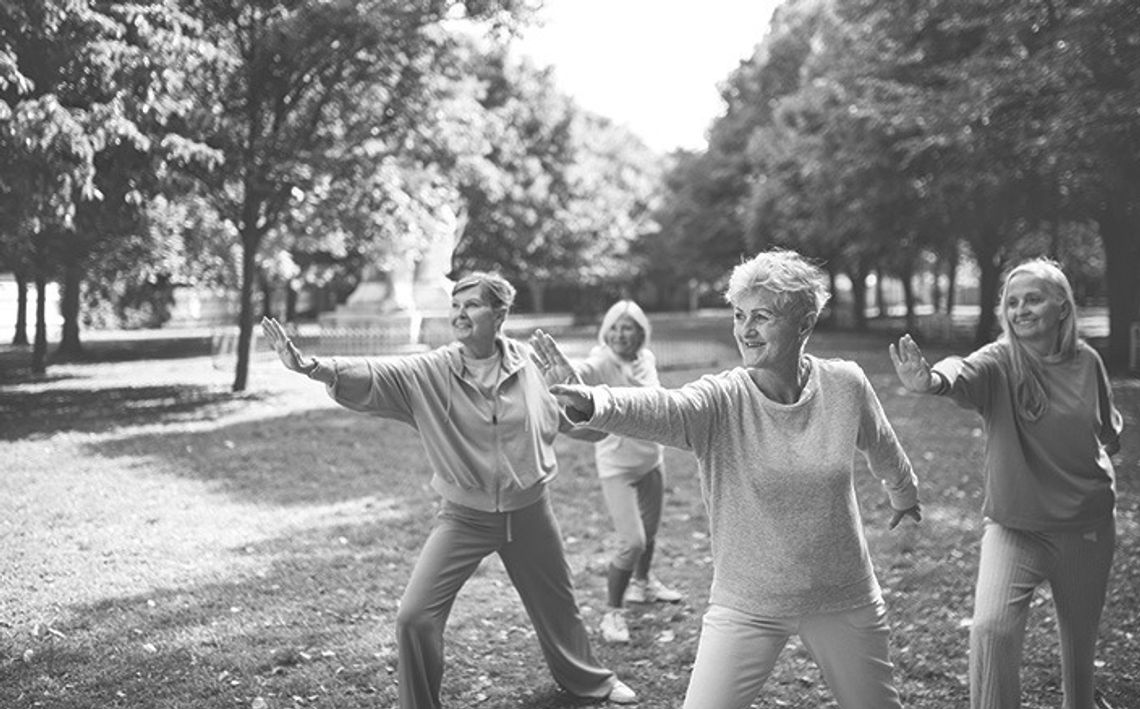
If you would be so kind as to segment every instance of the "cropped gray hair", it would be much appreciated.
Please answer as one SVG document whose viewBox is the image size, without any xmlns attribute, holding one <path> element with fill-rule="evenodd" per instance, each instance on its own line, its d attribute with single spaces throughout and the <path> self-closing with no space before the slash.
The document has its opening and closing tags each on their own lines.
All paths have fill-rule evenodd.
<svg viewBox="0 0 1140 709">
<path fill-rule="evenodd" d="M 735 305 L 748 293 L 763 288 L 776 294 L 776 304 L 782 313 L 802 314 L 811 313 L 818 316 L 830 297 L 829 281 L 824 271 L 793 250 L 774 249 L 759 254 L 735 267 L 730 276 L 725 298 L 728 303 Z"/>
<path fill-rule="evenodd" d="M 475 271 L 461 278 L 454 286 L 452 290 L 453 296 L 459 292 L 473 286 L 479 286 L 493 309 L 509 311 L 513 305 L 517 292 L 514 286 L 500 274 L 491 272 Z"/>
</svg>

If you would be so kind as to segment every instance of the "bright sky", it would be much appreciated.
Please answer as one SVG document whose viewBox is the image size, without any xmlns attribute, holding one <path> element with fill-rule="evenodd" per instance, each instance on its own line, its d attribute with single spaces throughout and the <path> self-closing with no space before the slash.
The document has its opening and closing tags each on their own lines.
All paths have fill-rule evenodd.
<svg viewBox="0 0 1140 709">
<path fill-rule="evenodd" d="M 717 87 L 763 38 L 778 0 L 702 0 L 693 3 L 676 0 L 546 0 L 541 25 L 528 29 L 516 47 L 541 66 L 553 65 L 558 86 L 586 109 L 608 117 L 636 132 L 652 148 L 666 152 L 676 148 L 703 149 L 707 127 L 724 110 Z"/>
</svg>

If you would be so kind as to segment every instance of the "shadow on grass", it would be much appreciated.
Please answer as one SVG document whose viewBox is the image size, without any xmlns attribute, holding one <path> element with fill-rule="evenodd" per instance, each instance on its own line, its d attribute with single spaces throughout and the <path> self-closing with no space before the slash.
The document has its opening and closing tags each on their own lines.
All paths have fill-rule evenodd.
<svg viewBox="0 0 1140 709">
<path fill-rule="evenodd" d="M 233 552 L 262 562 L 264 571 L 231 581 L 165 589 L 76 608 L 69 618 L 33 636 L 0 642 L 0 706 L 69 708 L 250 707 L 258 696 L 270 707 L 322 707 L 342 709 L 389 707 L 396 703 L 394 617 L 411 562 L 430 524 L 431 500 L 423 497 L 412 509 L 385 521 L 307 531 Z M 559 691 L 548 673 L 521 606 L 500 569 L 485 563 L 460 594 L 448 633 L 448 661 L 443 690 L 445 707 L 521 707 L 559 709 L 590 704 Z"/>
<path fill-rule="evenodd" d="M 239 500 L 287 506 L 341 502 L 378 494 L 400 498 L 424 494 L 431 475 L 418 434 L 406 425 L 339 409 L 298 410 L 288 415 L 237 422 L 203 430 L 135 434 L 85 444 L 87 452 L 111 458 L 141 458 L 157 462 L 157 471 L 190 479 L 218 483 L 223 491 Z"/>
<path fill-rule="evenodd" d="M 210 387 L 194 385 L 158 385 L 153 386 L 105 387 L 96 389 L 52 387 L 48 389 L 27 391 L 17 390 L 5 392 L 0 403 L 0 439 L 10 441 L 42 434 L 71 431 L 90 432 L 103 432 L 125 425 L 145 423 L 150 424 L 184 420 L 189 415 L 212 417 L 218 414 L 217 407 L 238 400 L 249 399 L 249 395 L 240 395 Z"/>
</svg>

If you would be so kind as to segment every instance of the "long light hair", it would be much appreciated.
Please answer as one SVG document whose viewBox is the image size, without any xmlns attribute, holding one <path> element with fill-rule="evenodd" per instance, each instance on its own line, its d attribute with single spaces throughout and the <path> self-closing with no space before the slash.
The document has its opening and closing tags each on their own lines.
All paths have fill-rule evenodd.
<svg viewBox="0 0 1140 709">
<path fill-rule="evenodd" d="M 1049 396 L 1042 371 L 1042 359 L 1063 361 L 1072 358 L 1076 353 L 1079 340 L 1077 326 L 1075 300 L 1070 282 L 1056 262 L 1045 258 L 1037 258 L 1019 264 L 1007 274 L 1000 295 L 1001 323 L 1002 333 L 999 341 L 1005 343 L 1010 362 L 1017 411 L 1020 416 L 1029 421 L 1038 421 L 1048 408 Z M 1030 275 L 1040 281 L 1047 296 L 1060 305 L 1068 304 L 1068 312 L 1059 324 L 1057 350 L 1043 358 L 1025 345 L 1017 336 L 1010 322 L 1006 302 L 1009 286 L 1014 277 L 1020 275 Z"/>
</svg>

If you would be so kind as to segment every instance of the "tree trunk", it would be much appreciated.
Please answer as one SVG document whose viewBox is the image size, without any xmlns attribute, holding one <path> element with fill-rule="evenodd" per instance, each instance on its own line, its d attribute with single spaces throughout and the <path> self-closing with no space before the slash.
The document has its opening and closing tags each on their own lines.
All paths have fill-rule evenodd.
<svg viewBox="0 0 1140 709">
<path fill-rule="evenodd" d="M 298 296 L 297 289 L 292 287 L 291 282 L 287 281 L 285 287 L 285 311 L 284 315 L 287 322 L 291 322 L 295 321 Z"/>
<path fill-rule="evenodd" d="M 82 270 L 77 262 L 72 258 L 68 258 L 64 268 L 64 280 L 61 297 L 61 310 L 63 321 L 60 343 L 57 348 L 57 355 L 64 359 L 77 359 L 83 356 L 83 351 L 79 335 L 79 320 L 82 277 Z"/>
<path fill-rule="evenodd" d="M 36 291 L 35 326 L 34 340 L 31 364 L 33 374 L 46 374 L 47 344 L 46 305 L 47 296 L 46 295 L 47 283 L 46 279 L 38 269 L 35 278 Z"/>
<path fill-rule="evenodd" d="M 17 346 L 27 346 L 29 342 L 27 331 L 28 280 L 26 276 L 21 272 L 16 272 L 15 276 L 17 292 L 17 308 L 15 328 L 13 336 L 12 345 Z"/>
<path fill-rule="evenodd" d="M 980 313 L 975 332 L 974 345 L 979 347 L 991 341 L 997 324 L 995 309 L 999 292 L 1001 273 L 1004 266 L 1004 258 L 998 246 L 1001 237 L 994 234 L 980 239 L 979 248 L 975 249 L 980 269 L 979 296 Z"/>
<path fill-rule="evenodd" d="M 957 290 L 957 278 L 960 261 L 960 256 L 956 244 L 948 256 L 948 283 L 945 301 L 946 313 L 952 317 L 953 311 L 956 304 Z"/>
<path fill-rule="evenodd" d="M 837 279 L 838 273 L 835 267 L 829 261 L 826 268 L 829 284 L 830 304 L 830 308 L 825 311 L 828 315 L 828 321 L 834 321 L 836 309 L 840 306 L 840 294 Z"/>
<path fill-rule="evenodd" d="M 258 269 L 257 282 L 261 297 L 261 315 L 264 317 L 274 317 L 273 306 L 273 290 L 269 280 L 262 269 Z"/>
<path fill-rule="evenodd" d="M 1137 281 L 1137 275 L 1140 271 L 1140 225 L 1129 220 L 1129 207 L 1122 202 L 1111 199 L 1098 220 L 1100 235 L 1105 253 L 1110 332 L 1108 348 L 1105 353 L 1106 367 L 1115 372 L 1126 371 L 1129 364 L 1131 324 L 1140 320 L 1140 285 Z"/>
<path fill-rule="evenodd" d="M 877 318 L 883 318 L 887 317 L 888 313 L 885 301 L 885 293 L 883 272 L 882 269 L 875 269 L 876 282 L 875 283 L 875 295 Z"/>
<path fill-rule="evenodd" d="M 866 280 L 870 270 L 865 263 L 865 259 L 860 259 L 852 283 L 854 328 L 859 331 L 865 331 L 868 326 L 866 311 L 867 307 L 867 297 Z"/>
<path fill-rule="evenodd" d="M 532 306 L 535 313 L 545 313 L 545 287 L 544 283 L 537 279 L 528 279 L 527 284 L 531 296 Z"/>
<path fill-rule="evenodd" d="M 913 274 L 908 266 L 900 276 L 904 295 L 904 299 L 906 311 L 905 316 L 905 327 L 907 332 L 917 332 L 917 315 L 915 311 L 915 307 L 916 303 L 913 280 Z"/>
<path fill-rule="evenodd" d="M 235 378 L 232 387 L 233 392 L 245 391 L 247 384 L 252 342 L 254 307 L 253 296 L 257 278 L 256 257 L 262 235 L 254 231 L 250 225 L 242 235 L 243 250 L 242 255 L 242 274 L 239 321 L 239 335 L 237 344 Z"/>
</svg>

